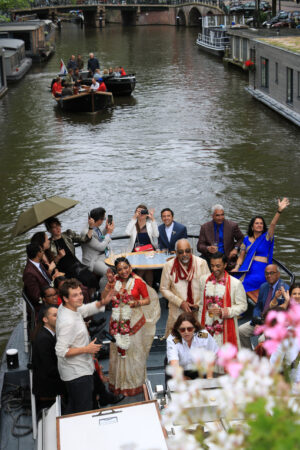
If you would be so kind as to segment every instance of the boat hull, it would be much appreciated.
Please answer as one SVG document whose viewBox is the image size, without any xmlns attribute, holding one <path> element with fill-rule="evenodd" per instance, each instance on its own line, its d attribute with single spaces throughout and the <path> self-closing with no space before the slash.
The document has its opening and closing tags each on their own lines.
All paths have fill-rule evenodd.
<svg viewBox="0 0 300 450">
<path fill-rule="evenodd" d="M 129 75 L 131 76 L 115 77 L 103 77 L 103 79 L 106 85 L 108 91 L 117 96 L 122 96 L 131 95 L 131 94 L 135 88 L 136 83 L 136 79 L 134 75 Z"/>
<path fill-rule="evenodd" d="M 212 45 L 207 44 L 198 39 L 197 38 L 196 44 L 198 48 L 206 52 L 220 57 L 224 56 L 225 50 L 225 48 L 217 48 Z"/>
<path fill-rule="evenodd" d="M 12 83 L 16 82 L 23 78 L 24 75 L 28 72 L 32 65 L 32 59 L 30 58 L 24 58 L 21 63 L 20 66 L 18 66 L 17 70 L 15 70 L 12 72 L 6 75 L 7 82 Z"/>
<path fill-rule="evenodd" d="M 66 112 L 85 113 L 94 113 L 103 110 L 112 106 L 113 104 L 113 97 L 111 93 L 107 92 L 89 92 L 60 98 L 55 98 L 58 105 L 62 110 Z"/>
</svg>

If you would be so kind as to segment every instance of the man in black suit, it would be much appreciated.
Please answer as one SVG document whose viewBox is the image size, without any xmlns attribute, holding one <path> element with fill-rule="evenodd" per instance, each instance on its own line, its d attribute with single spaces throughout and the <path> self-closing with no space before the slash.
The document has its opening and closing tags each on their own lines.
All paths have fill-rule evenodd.
<svg viewBox="0 0 300 450">
<path fill-rule="evenodd" d="M 31 243 L 27 245 L 26 250 L 28 259 L 23 274 L 24 291 L 26 295 L 37 311 L 38 311 L 40 306 L 39 304 L 42 290 L 45 286 L 49 286 L 51 282 L 51 277 L 43 263 L 42 264 L 43 251 L 39 245 L 35 243 Z"/>
<path fill-rule="evenodd" d="M 170 208 L 166 208 L 161 211 L 161 218 L 163 222 L 158 228 L 159 232 L 158 244 L 160 249 L 168 249 L 171 253 L 171 251 L 175 251 L 175 243 L 180 239 L 187 239 L 187 230 L 185 226 L 173 220 L 174 216 L 173 212 Z"/>
<path fill-rule="evenodd" d="M 48 407 L 55 402 L 55 397 L 58 395 L 65 395 L 66 391 L 65 386 L 59 375 L 57 364 L 57 359 L 55 349 L 56 339 L 55 332 L 57 313 L 57 307 L 50 305 L 44 306 L 44 311 L 42 319 L 42 325 L 37 333 L 33 343 L 32 357 L 33 379 L 33 392 L 36 397 L 38 409 L 42 407 Z"/>
</svg>

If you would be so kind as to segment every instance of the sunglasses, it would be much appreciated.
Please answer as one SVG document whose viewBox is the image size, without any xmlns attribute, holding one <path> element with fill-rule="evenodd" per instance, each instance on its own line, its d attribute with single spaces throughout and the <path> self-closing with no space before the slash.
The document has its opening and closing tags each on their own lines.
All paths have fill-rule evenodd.
<svg viewBox="0 0 300 450">
<path fill-rule="evenodd" d="M 186 331 L 188 332 L 192 332 L 194 329 L 194 327 L 181 327 L 180 329 L 179 327 L 179 332 L 182 333 Z"/>
<path fill-rule="evenodd" d="M 180 254 L 184 254 L 185 253 L 190 254 L 192 250 L 189 248 L 187 249 L 181 250 L 177 250 L 177 253 Z"/>
</svg>

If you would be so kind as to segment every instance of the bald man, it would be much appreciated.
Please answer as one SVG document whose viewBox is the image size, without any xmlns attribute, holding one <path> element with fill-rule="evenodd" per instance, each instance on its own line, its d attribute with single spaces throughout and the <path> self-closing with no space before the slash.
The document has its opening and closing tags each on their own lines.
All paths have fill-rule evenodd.
<svg viewBox="0 0 300 450">
<path fill-rule="evenodd" d="M 169 260 L 164 266 L 161 279 L 160 290 L 164 298 L 168 299 L 169 305 L 169 314 L 164 337 L 168 337 L 177 318 L 182 312 L 194 312 L 198 316 L 200 301 L 200 279 L 202 275 L 209 275 L 210 273 L 207 263 L 204 259 L 193 255 L 191 245 L 187 239 L 180 239 L 175 244 L 176 257 Z"/>
<path fill-rule="evenodd" d="M 245 323 L 239 327 L 239 333 L 241 346 L 252 350 L 251 338 L 254 334 L 255 328 L 258 325 L 257 318 L 262 318 L 269 309 L 271 301 L 275 298 L 280 306 L 284 301 L 281 289 L 283 286 L 286 291 L 290 287 L 280 279 L 280 272 L 278 266 L 274 264 L 271 264 L 265 267 L 265 276 L 267 281 L 260 286 L 257 304 L 256 305 L 253 311 L 253 316 L 251 321 Z M 264 340 L 264 336 L 259 338 L 260 342 Z"/>
</svg>

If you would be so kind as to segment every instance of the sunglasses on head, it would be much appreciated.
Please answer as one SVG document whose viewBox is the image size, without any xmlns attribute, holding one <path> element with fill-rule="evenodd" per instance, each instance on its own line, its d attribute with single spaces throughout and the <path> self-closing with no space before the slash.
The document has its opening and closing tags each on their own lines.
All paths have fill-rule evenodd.
<svg viewBox="0 0 300 450">
<path fill-rule="evenodd" d="M 185 253 L 190 254 L 192 250 L 190 249 L 192 248 L 186 248 L 188 249 L 181 250 L 177 250 L 178 255 L 179 254 L 181 254 Z"/>
<path fill-rule="evenodd" d="M 183 332 L 187 331 L 188 332 L 192 332 L 194 329 L 194 327 L 190 326 L 192 327 L 181 327 L 179 328 L 179 332 L 183 333 Z"/>
</svg>

